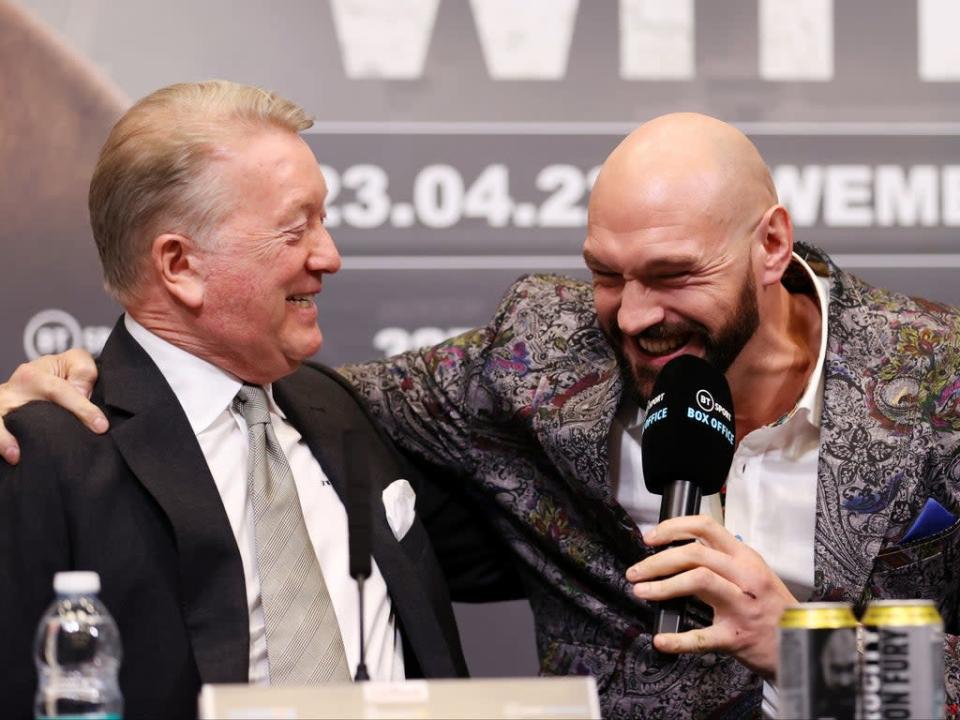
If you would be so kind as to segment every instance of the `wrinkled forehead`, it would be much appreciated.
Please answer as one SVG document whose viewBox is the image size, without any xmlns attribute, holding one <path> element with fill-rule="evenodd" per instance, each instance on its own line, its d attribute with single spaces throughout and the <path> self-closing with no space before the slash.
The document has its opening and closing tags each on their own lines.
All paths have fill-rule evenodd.
<svg viewBox="0 0 960 720">
<path fill-rule="evenodd" d="M 749 222 L 735 222 L 735 216 L 723 213 L 706 203 L 664 195 L 659 201 L 625 207 L 612 204 L 610 213 L 601 211 L 591 215 L 583 249 L 584 261 L 593 270 L 620 272 L 640 276 L 666 276 L 733 270 L 747 262 L 750 256 L 750 239 L 762 216 L 751 217 Z"/>
<path fill-rule="evenodd" d="M 594 245 L 629 247 L 633 253 L 652 254 L 703 253 L 718 250 L 729 240 L 742 234 L 738 229 L 748 223 L 741 218 L 741 211 L 716 200 L 717 192 L 709 177 L 689 175 L 679 179 L 659 177 L 646 179 L 642 186 L 610 183 L 599 186 L 591 201 L 588 223 L 587 247 Z"/>
<path fill-rule="evenodd" d="M 737 178 L 715 163 L 707 161 L 680 163 L 667 163 L 656 158 L 652 161 L 642 157 L 618 159 L 603 169 L 591 194 L 589 209 L 589 220 L 614 230 L 623 230 L 650 225 L 677 223 L 688 223 L 700 226 L 723 226 L 735 224 L 740 215 L 744 213 L 745 189 L 736 187 Z"/>
</svg>

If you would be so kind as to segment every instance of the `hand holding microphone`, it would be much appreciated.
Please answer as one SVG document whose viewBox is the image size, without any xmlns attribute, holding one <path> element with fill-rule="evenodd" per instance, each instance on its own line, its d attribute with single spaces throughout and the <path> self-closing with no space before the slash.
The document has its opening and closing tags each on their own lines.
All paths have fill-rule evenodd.
<svg viewBox="0 0 960 720">
<path fill-rule="evenodd" d="M 703 359 L 683 355 L 666 364 L 657 379 L 648 406 L 641 444 L 645 482 L 649 491 L 663 496 L 659 525 L 643 535 L 648 545 L 662 549 L 626 571 L 635 596 L 659 604 L 653 632 L 656 650 L 668 653 L 723 651 L 734 655 L 739 661 L 768 678 L 772 678 L 777 662 L 776 628 L 784 607 L 797 602 L 761 556 L 709 517 L 698 515 L 701 496 L 718 492 L 726 479 L 735 449 L 734 414 L 730 392 L 724 376 Z M 706 628 L 683 630 L 683 605 L 689 596 L 696 597 L 714 608 L 713 624 Z"/>
<path fill-rule="evenodd" d="M 646 487 L 651 493 L 662 496 L 659 521 L 699 514 L 701 496 L 719 492 L 724 483 L 732 461 L 735 445 L 734 415 L 731 394 L 724 376 L 706 361 L 692 355 L 683 355 L 668 362 L 658 376 L 648 403 L 641 441 L 643 470 Z M 653 634 L 679 632 L 684 619 L 685 597 L 659 603 Z"/>
</svg>

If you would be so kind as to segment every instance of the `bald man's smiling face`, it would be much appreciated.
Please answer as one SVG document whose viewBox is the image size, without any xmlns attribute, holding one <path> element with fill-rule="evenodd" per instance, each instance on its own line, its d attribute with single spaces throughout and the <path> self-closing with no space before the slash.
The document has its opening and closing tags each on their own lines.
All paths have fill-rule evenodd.
<svg viewBox="0 0 960 720">
<path fill-rule="evenodd" d="M 756 285 L 743 238 L 720 237 L 716 228 L 697 223 L 695 218 L 686 221 L 676 218 L 671 222 L 657 220 L 631 228 L 603 226 L 602 222 L 591 222 L 584 250 L 585 261 L 592 274 L 594 301 L 600 325 L 632 377 L 640 402 L 646 402 L 660 368 L 678 355 L 691 354 L 705 358 L 723 372 L 732 364 L 758 327 L 759 319 Z"/>
<path fill-rule="evenodd" d="M 595 304 L 601 326 L 632 376 L 641 401 L 648 397 L 657 374 L 666 363 L 681 354 L 692 354 L 706 359 L 726 372 L 754 335 L 760 321 L 762 306 L 757 288 L 762 266 L 761 238 L 777 201 L 768 171 L 755 147 L 738 130 L 716 119 L 689 113 L 677 113 L 652 120 L 627 137 L 606 160 L 590 197 L 588 232 L 584 247 L 584 259 L 592 274 Z"/>
</svg>

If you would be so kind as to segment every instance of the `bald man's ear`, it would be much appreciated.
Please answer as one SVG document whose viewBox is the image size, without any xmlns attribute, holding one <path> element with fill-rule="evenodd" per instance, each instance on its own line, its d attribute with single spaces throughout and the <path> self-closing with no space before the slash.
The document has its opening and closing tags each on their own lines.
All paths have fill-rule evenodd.
<svg viewBox="0 0 960 720">
<path fill-rule="evenodd" d="M 165 290 L 181 304 L 190 309 L 199 309 L 202 305 L 205 287 L 202 270 L 203 265 L 202 254 L 196 242 L 190 237 L 174 233 L 163 233 L 154 239 L 151 250 L 151 261 Z"/>
<path fill-rule="evenodd" d="M 764 286 L 779 283 L 784 273 L 792 260 L 793 246 L 793 235 L 792 222 L 789 214 L 784 206 L 777 204 L 768 209 L 760 223 L 758 230 L 760 247 L 762 251 L 762 282 Z"/>
</svg>

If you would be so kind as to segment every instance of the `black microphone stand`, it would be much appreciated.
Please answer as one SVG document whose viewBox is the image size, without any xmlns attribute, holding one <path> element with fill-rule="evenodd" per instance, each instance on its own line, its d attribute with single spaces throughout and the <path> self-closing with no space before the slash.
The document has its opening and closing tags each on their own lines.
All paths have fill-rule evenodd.
<svg viewBox="0 0 960 720">
<path fill-rule="evenodd" d="M 359 573 L 355 578 L 358 589 L 359 613 L 359 626 L 360 634 L 359 643 L 360 647 L 359 660 L 354 679 L 357 682 L 370 680 L 365 663 L 365 642 L 364 619 L 364 589 L 365 575 Z"/>
<path fill-rule="evenodd" d="M 372 550 L 372 503 L 370 470 L 365 439 L 357 430 L 347 430 L 344 437 L 345 455 L 350 470 L 347 474 L 346 506 L 348 519 L 348 542 L 350 575 L 357 581 L 359 608 L 360 653 L 354 680 L 359 682 L 370 680 L 365 661 L 364 584 L 366 579 L 370 577 L 372 570 L 371 556 Z"/>
</svg>

